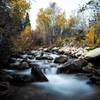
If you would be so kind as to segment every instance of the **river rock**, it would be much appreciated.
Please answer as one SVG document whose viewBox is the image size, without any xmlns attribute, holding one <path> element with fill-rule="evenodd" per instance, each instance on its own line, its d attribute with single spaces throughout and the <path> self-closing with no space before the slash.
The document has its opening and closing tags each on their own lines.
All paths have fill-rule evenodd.
<svg viewBox="0 0 100 100">
<path fill-rule="evenodd" d="M 28 58 L 28 54 L 23 54 L 25 55 L 20 55 L 23 59 L 27 59 Z"/>
<path fill-rule="evenodd" d="M 97 76 L 100 76 L 100 69 L 96 69 L 95 66 L 85 66 L 87 67 L 83 67 L 83 71 L 87 73 L 90 73 Z"/>
<path fill-rule="evenodd" d="M 90 78 L 90 82 L 93 84 L 100 85 L 100 76 L 94 76 L 94 75 Z"/>
<path fill-rule="evenodd" d="M 82 70 L 86 73 L 93 73 L 93 69 L 94 65 L 92 63 L 88 63 L 87 65 L 82 68 Z"/>
<path fill-rule="evenodd" d="M 29 64 L 26 62 L 22 62 L 20 65 L 22 69 L 26 68 L 25 69 L 29 68 Z"/>
<path fill-rule="evenodd" d="M 1 71 L 0 72 L 0 81 L 5 81 L 6 82 L 7 81 L 11 83 L 9 84 L 18 85 L 23 85 L 27 83 L 35 82 L 36 81 L 34 77 L 31 75 L 17 74 L 14 72 L 10 72 L 7 70 L 3 70 Z"/>
<path fill-rule="evenodd" d="M 57 74 L 58 73 L 74 73 L 83 72 L 82 67 L 86 66 L 87 64 L 87 62 L 83 59 L 78 59 L 74 60 L 70 62 L 69 61 L 62 66 L 63 67 L 58 68 Z"/>
<path fill-rule="evenodd" d="M 0 81 L 4 81 L 4 82 L 8 81 L 13 80 L 13 78 L 10 74 L 6 73 L 4 74 L 0 74 Z"/>
<path fill-rule="evenodd" d="M 8 61 L 10 63 L 15 63 L 16 62 L 16 58 L 9 58 Z"/>
<path fill-rule="evenodd" d="M 59 56 L 61 57 L 56 57 L 54 61 L 54 63 L 57 63 L 62 64 L 66 62 L 67 62 L 68 58 L 67 56 Z"/>
<path fill-rule="evenodd" d="M 11 83 L 11 84 L 18 85 L 23 85 L 27 83 L 30 83 L 35 81 L 34 77 L 30 75 L 24 75 L 14 74 L 12 73 L 10 74 L 13 78 L 9 80 Z"/>
<path fill-rule="evenodd" d="M 60 47 L 53 47 L 52 50 L 52 52 L 58 52 L 59 48 Z"/>
<path fill-rule="evenodd" d="M 25 60 L 27 60 L 29 58 L 30 59 L 34 59 L 34 55 L 30 54 L 25 54 L 20 56 Z"/>
<path fill-rule="evenodd" d="M 36 60 L 53 60 L 53 58 L 49 56 L 40 56 L 36 57 Z"/>
<path fill-rule="evenodd" d="M 15 63 L 11 63 L 9 68 L 11 69 L 20 70 L 28 69 L 29 67 L 28 63 L 26 62 L 17 62 Z"/>
<path fill-rule="evenodd" d="M 50 52 L 51 50 L 51 48 L 44 48 L 43 51 L 46 52 Z"/>
<path fill-rule="evenodd" d="M 94 64 L 98 66 L 99 64 L 100 66 L 100 47 L 95 49 L 89 51 L 89 52 L 85 54 L 85 59 L 88 61 L 93 63 Z"/>
<path fill-rule="evenodd" d="M 38 64 L 30 63 L 29 62 L 29 66 L 30 68 L 39 67 L 39 65 Z"/>
<path fill-rule="evenodd" d="M 9 82 L 0 82 L 0 100 L 4 100 L 5 98 L 5 96 L 9 95 L 10 90 L 9 92 L 10 85 Z"/>
<path fill-rule="evenodd" d="M 36 81 L 43 82 L 48 81 L 48 80 L 45 75 L 44 75 L 39 67 L 33 65 L 31 72 L 31 74 L 35 77 Z"/>
</svg>

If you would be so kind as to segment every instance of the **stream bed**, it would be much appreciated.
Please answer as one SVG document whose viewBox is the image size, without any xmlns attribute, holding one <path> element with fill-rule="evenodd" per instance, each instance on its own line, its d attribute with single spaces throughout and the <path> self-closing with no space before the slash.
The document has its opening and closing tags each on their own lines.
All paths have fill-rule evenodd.
<svg viewBox="0 0 100 100">
<path fill-rule="evenodd" d="M 12 100 L 100 100 L 100 88 L 94 85 L 87 84 L 88 80 L 88 79 L 80 74 L 78 75 L 74 74 L 76 75 L 70 75 L 62 74 L 56 75 L 58 74 L 48 74 L 46 75 L 49 81 L 50 82 L 36 82 L 26 86 L 21 87 L 14 96 Z"/>
<path fill-rule="evenodd" d="M 49 81 L 47 82 L 34 82 L 29 85 L 25 86 L 22 87 L 18 89 L 18 90 L 12 99 L 13 100 L 100 100 L 100 88 L 97 86 L 89 84 L 88 83 L 89 80 L 88 79 L 85 75 L 81 74 L 57 74 L 57 67 L 48 67 L 48 66 L 52 65 L 53 66 L 60 66 L 58 65 L 53 63 L 46 60 L 33 60 L 33 64 L 37 64 L 41 67 L 42 66 L 47 67 L 45 70 L 41 69 L 44 74 L 45 74 Z M 9 72 L 11 72 L 19 74 L 24 74 L 29 75 L 31 72 L 31 68 L 23 71 L 15 71 L 9 70 Z"/>
</svg>

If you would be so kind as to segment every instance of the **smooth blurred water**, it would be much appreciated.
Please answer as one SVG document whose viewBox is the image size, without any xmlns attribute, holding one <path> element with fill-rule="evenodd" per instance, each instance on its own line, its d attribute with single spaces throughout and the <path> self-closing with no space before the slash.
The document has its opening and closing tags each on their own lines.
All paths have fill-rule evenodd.
<svg viewBox="0 0 100 100">
<path fill-rule="evenodd" d="M 71 95 L 69 96 L 74 95 L 78 93 L 81 93 L 83 95 L 87 95 L 95 93 L 95 91 L 91 86 L 87 84 L 87 80 L 79 80 L 76 76 L 72 75 L 67 75 L 63 74 L 61 75 L 46 75 L 49 80 L 49 82 L 45 83 L 46 82 L 42 83 L 35 83 L 35 85 L 37 85 L 41 87 L 44 87 L 45 89 L 52 90 L 56 92 L 58 92 L 65 95 Z"/>
<path fill-rule="evenodd" d="M 57 70 L 57 67 L 61 65 L 54 64 L 53 61 L 43 60 L 33 60 L 33 64 L 38 64 L 40 67 L 42 72 L 45 74 L 49 81 L 47 82 L 38 82 L 32 83 L 32 86 L 36 89 L 40 91 L 41 89 L 46 92 L 44 93 L 47 94 L 50 96 L 51 97 L 55 99 L 50 99 L 48 100 L 100 100 L 98 93 L 99 94 L 100 94 L 99 89 L 100 88 L 96 88 L 92 85 L 87 84 L 88 78 L 87 78 L 84 76 L 80 77 L 82 76 L 74 75 L 60 74 L 56 74 Z M 31 73 L 31 68 L 23 71 L 9 70 L 9 72 L 11 72 L 19 74 L 23 74 L 26 75 L 24 74 L 30 75 Z M 57 57 L 57 55 L 54 55 L 54 57 L 52 53 L 53 58 Z M 53 96 L 51 96 L 49 95 L 53 94 Z M 98 96 L 98 98 L 96 99 L 96 96 Z M 45 98 L 44 100 L 46 100 Z"/>
</svg>

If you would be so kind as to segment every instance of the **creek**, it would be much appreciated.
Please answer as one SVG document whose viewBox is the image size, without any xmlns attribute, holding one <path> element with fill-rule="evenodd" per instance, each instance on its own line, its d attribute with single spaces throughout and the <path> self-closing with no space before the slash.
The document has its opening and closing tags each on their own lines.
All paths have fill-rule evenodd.
<svg viewBox="0 0 100 100">
<path fill-rule="evenodd" d="M 28 96 L 30 96 L 30 100 L 32 100 L 34 97 L 34 100 L 99 100 L 100 96 L 99 93 L 100 95 L 100 90 L 99 90 L 100 88 L 96 86 L 88 84 L 88 79 L 85 75 L 81 74 L 57 74 L 57 67 L 61 66 L 57 64 L 52 63 L 54 62 L 53 61 L 45 60 L 33 60 L 33 64 L 38 64 L 40 67 L 43 73 L 45 74 L 49 81 L 47 82 L 35 82 L 26 87 L 23 87 L 21 92 L 22 93 L 26 96 L 26 99 L 24 100 L 28 100 L 27 97 Z M 31 68 L 23 71 L 15 71 L 10 70 L 8 71 L 13 72 L 19 74 L 23 74 L 30 75 L 31 71 Z M 52 57 L 54 58 L 58 56 L 57 55 L 53 55 L 52 53 Z M 22 91 L 26 92 L 24 91 L 25 89 L 28 93 L 29 94 L 25 93 L 22 92 Z M 16 99 L 15 100 L 19 99 L 20 100 L 22 99 L 17 98 L 19 96 L 16 96 Z"/>
</svg>

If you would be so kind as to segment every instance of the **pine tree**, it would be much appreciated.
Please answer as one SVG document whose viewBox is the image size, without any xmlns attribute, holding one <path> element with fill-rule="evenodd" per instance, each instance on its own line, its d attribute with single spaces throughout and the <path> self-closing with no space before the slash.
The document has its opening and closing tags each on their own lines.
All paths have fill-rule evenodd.
<svg viewBox="0 0 100 100">
<path fill-rule="evenodd" d="M 8 7 L 7 9 L 6 4 L 7 2 L 0 1 L 0 67 L 7 63 L 8 59 L 9 58 L 12 51 L 13 50 L 11 50 L 13 45 L 11 39 L 14 35 L 15 36 L 16 33 L 17 35 L 17 32 L 15 28 L 15 23 L 14 25 L 13 17 L 11 17 L 9 16 Z"/>
</svg>

